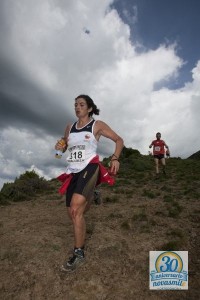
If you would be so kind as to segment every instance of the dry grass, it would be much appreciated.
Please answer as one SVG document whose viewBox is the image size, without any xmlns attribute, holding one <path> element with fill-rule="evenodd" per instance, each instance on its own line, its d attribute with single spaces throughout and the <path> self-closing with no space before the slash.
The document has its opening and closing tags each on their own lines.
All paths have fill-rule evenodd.
<svg viewBox="0 0 200 300">
<path fill-rule="evenodd" d="M 64 199 L 57 194 L 58 182 L 50 182 L 53 189 L 51 194 L 42 194 L 29 201 L 12 203 L 8 206 L 1 205 L 1 212 L 0 235 L 1 239 L 0 266 L 0 299 L 25 300 L 33 299 L 64 300 L 120 300 L 191 299 L 198 299 L 199 256 L 199 226 L 200 164 L 189 160 L 171 159 L 167 161 L 167 177 L 161 176 L 159 180 L 154 179 L 154 166 L 149 157 L 138 157 L 132 166 L 130 157 L 127 165 L 126 159 L 121 166 L 121 171 L 116 180 L 116 185 L 112 187 L 102 185 L 100 189 L 103 201 L 101 205 L 92 205 L 91 209 L 86 216 L 87 227 L 86 254 L 87 263 L 75 272 L 70 274 L 63 274 L 60 270 L 60 265 L 70 255 L 73 244 L 73 237 L 72 226 L 67 217 Z M 189 291 L 149 291 L 149 252 L 154 250 L 189 250 Z"/>
</svg>

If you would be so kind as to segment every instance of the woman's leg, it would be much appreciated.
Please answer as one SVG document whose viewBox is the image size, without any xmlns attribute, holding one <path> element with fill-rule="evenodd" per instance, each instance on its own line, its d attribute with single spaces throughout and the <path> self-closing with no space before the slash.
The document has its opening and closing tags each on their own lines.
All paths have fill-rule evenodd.
<svg viewBox="0 0 200 300">
<path fill-rule="evenodd" d="M 74 193 L 72 197 L 71 204 L 70 208 L 69 209 L 70 215 L 73 223 L 74 233 L 74 239 L 75 245 L 73 245 L 77 248 L 81 248 L 84 246 L 86 233 L 86 227 L 84 215 L 85 209 L 87 205 L 87 202 L 85 197 L 79 194 Z"/>
</svg>

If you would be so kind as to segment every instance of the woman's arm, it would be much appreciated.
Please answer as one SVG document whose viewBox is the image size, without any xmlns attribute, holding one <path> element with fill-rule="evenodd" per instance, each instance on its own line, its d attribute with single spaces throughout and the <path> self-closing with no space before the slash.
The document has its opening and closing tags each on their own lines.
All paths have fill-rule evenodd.
<svg viewBox="0 0 200 300">
<path fill-rule="evenodd" d="M 63 137 L 59 140 L 57 142 L 55 146 L 56 151 L 57 150 L 61 150 L 63 153 L 66 152 L 68 146 L 67 141 L 68 143 L 68 138 L 71 126 L 72 125 L 67 125 L 64 133 L 64 137 Z M 63 145 L 62 140 L 66 141 L 65 142 L 65 145 Z"/>
<path fill-rule="evenodd" d="M 94 134 L 97 140 L 99 140 L 100 137 L 103 136 L 111 140 L 115 143 L 115 150 L 111 158 L 111 173 L 112 171 L 115 175 L 118 172 L 119 168 L 119 157 L 124 146 L 124 142 L 122 138 L 115 132 L 105 123 L 101 121 L 97 120 L 99 121 L 96 121 L 94 130 Z"/>
</svg>

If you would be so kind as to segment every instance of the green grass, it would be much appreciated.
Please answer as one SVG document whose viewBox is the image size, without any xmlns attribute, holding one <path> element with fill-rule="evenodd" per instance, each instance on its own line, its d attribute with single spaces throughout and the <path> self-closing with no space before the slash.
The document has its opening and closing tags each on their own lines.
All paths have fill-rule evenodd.
<svg viewBox="0 0 200 300">
<path fill-rule="evenodd" d="M 182 250 L 183 250 L 184 242 L 181 240 L 172 240 L 168 242 L 163 244 L 160 248 L 160 251 L 177 251 L 181 249 Z"/>
<path fill-rule="evenodd" d="M 125 221 L 121 223 L 121 228 L 125 230 L 130 230 L 131 228 L 131 227 L 128 221 Z"/>
<path fill-rule="evenodd" d="M 60 245 L 52 244 L 51 247 L 52 250 L 55 251 L 60 251 L 61 250 L 61 246 Z"/>
<path fill-rule="evenodd" d="M 123 218 L 123 215 L 119 213 L 111 213 L 108 215 L 108 219 L 112 218 L 111 219 L 119 218 Z"/>
<path fill-rule="evenodd" d="M 148 221 L 148 217 L 144 209 L 141 210 L 141 211 L 133 215 L 131 219 L 132 219 L 133 222 L 138 221 Z"/>
<path fill-rule="evenodd" d="M 169 230 L 171 231 L 167 232 L 167 235 L 180 238 L 184 238 L 185 235 L 184 232 L 179 229 L 172 229 L 174 230 Z"/>
<path fill-rule="evenodd" d="M 142 195 L 142 196 L 152 199 L 156 197 L 156 194 L 153 192 L 149 190 L 144 189 Z"/>
<path fill-rule="evenodd" d="M 183 208 L 178 202 L 174 201 L 171 204 L 173 205 L 168 206 L 168 217 L 176 218 L 179 217 L 180 213 L 182 212 Z"/>
<path fill-rule="evenodd" d="M 164 195 L 163 197 L 163 201 L 166 202 L 171 202 L 172 203 L 174 201 L 172 196 L 170 195 Z"/>
<path fill-rule="evenodd" d="M 106 196 L 103 201 L 106 203 L 115 203 L 119 201 L 119 200 L 117 196 Z"/>
</svg>

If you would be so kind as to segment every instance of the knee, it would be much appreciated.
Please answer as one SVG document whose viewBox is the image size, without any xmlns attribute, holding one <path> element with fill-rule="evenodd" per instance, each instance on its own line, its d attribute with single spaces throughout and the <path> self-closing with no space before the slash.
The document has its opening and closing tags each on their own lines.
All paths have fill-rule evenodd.
<svg viewBox="0 0 200 300">
<path fill-rule="evenodd" d="M 77 215 L 77 209 L 73 207 L 71 207 L 71 215 L 72 219 L 76 219 L 75 218 Z"/>
<path fill-rule="evenodd" d="M 81 215 L 79 207 L 75 206 L 72 206 L 71 208 L 71 212 L 72 220 L 75 221 L 81 217 Z"/>
</svg>

